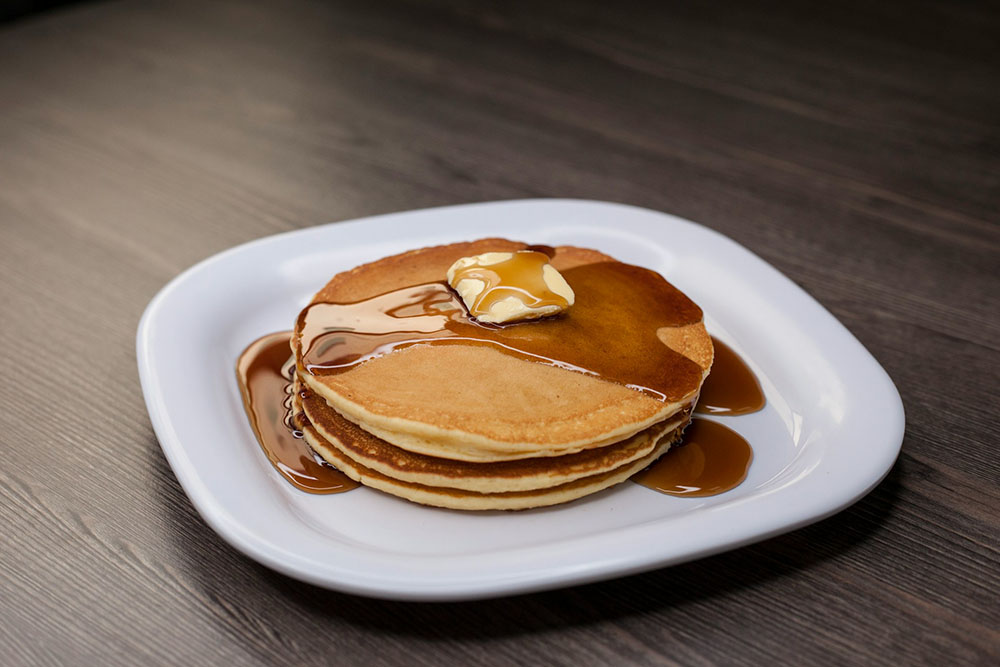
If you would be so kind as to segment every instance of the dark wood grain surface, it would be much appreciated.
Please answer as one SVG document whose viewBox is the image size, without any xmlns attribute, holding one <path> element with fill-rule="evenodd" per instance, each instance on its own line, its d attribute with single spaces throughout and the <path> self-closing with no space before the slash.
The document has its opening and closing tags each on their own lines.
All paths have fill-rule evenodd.
<svg viewBox="0 0 1000 667">
<path fill-rule="evenodd" d="M 455 3 L 445 2 L 96 2 L 0 25 L 0 661 L 3 665 L 390 664 L 996 664 L 1000 659 L 1000 425 L 1000 321 L 1000 10 L 984 3 L 846 1 L 822 6 L 742 3 Z M 225 545 L 196 515 L 159 450 L 139 390 L 132 340 L 143 306 L 173 275 L 206 256 L 243 241 L 314 224 L 427 206 L 537 196 L 577 197 L 630 203 L 681 215 L 723 232 L 776 265 L 841 319 L 887 369 L 904 399 L 908 424 L 901 457 L 883 484 L 855 506 L 818 524 L 760 544 L 678 567 L 562 591 L 462 604 L 390 603 L 332 593 L 274 574 Z"/>
</svg>

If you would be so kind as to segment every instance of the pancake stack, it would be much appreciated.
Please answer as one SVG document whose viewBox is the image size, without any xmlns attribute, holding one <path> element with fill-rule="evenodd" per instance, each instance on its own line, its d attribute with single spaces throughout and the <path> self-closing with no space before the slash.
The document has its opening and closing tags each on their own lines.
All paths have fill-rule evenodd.
<svg viewBox="0 0 1000 667">
<path fill-rule="evenodd" d="M 290 342 L 296 358 L 295 417 L 309 445 L 334 467 L 367 486 L 422 504 L 461 510 L 516 510 L 567 502 L 619 484 L 663 455 L 681 437 L 713 359 L 711 340 L 701 320 L 701 311 L 657 274 L 623 264 L 619 268 L 645 272 L 642 279 L 670 296 L 686 312 L 677 325 L 656 327 L 654 342 L 677 360 L 663 370 L 665 391 L 655 392 L 598 374 L 568 358 L 540 360 L 504 347 L 464 340 L 418 342 L 373 354 L 335 373 L 322 373 L 309 363 L 309 355 L 319 339 L 311 339 L 300 315 Z M 422 249 L 383 259 L 334 276 L 314 297 L 311 304 L 357 304 L 407 287 L 442 282 L 449 267 L 460 258 L 490 252 L 512 252 L 529 248 L 526 244 L 500 239 L 483 240 Z M 576 290 L 573 277 L 591 265 L 616 261 L 589 248 L 560 247 L 549 250 L 552 264 Z M 580 329 L 582 337 L 599 336 L 610 360 L 637 335 L 625 323 L 618 337 L 612 323 Z M 547 324 L 542 320 L 504 326 L 500 333 L 515 341 L 545 334 Z M 577 303 L 561 318 L 593 316 L 596 297 L 577 291 Z M 323 344 L 339 345 L 335 326 Z M 628 293 L 612 296 L 626 302 L 639 297 Z M 574 350 L 577 341 L 567 339 L 566 350 Z"/>
</svg>

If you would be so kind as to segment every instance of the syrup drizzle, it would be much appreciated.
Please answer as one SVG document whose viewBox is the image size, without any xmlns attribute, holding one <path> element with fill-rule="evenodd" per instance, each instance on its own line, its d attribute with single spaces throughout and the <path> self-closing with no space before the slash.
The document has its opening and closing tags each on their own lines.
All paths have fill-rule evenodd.
<svg viewBox="0 0 1000 667">
<path fill-rule="evenodd" d="M 322 460 L 306 443 L 296 425 L 292 407 L 292 390 L 291 379 L 294 368 L 294 357 L 290 357 L 290 331 L 266 335 L 252 343 L 241 355 L 237 363 L 237 377 L 248 418 L 263 451 L 276 470 L 292 484 L 303 491 L 319 494 L 339 493 L 356 488 L 358 484 Z"/>
<path fill-rule="evenodd" d="M 701 309 L 656 273 L 643 268 L 616 262 L 604 262 L 574 267 L 562 272 L 576 294 L 576 304 L 560 315 L 527 323 L 504 325 L 483 324 L 468 315 L 462 302 L 446 284 L 436 282 L 404 288 L 355 303 L 316 303 L 303 310 L 299 317 L 300 340 L 296 342 L 302 369 L 315 375 L 337 374 L 367 360 L 417 343 L 487 345 L 509 355 L 595 375 L 634 388 L 662 401 L 680 401 L 695 391 L 702 382 L 702 371 L 698 364 L 663 344 L 657 335 L 658 329 L 678 327 L 702 321 Z"/>
<path fill-rule="evenodd" d="M 695 418 L 686 429 L 680 443 L 651 465 L 631 478 L 634 482 L 669 495 L 689 497 L 701 497 L 719 494 L 736 487 L 745 479 L 753 458 L 752 448 L 740 435 L 720 423 Z M 764 407 L 766 400 L 759 381 L 747 364 L 734 350 L 713 336 L 714 359 L 711 371 L 702 386 L 695 412 L 724 416 L 735 416 L 756 412 Z"/>
<path fill-rule="evenodd" d="M 766 400 L 760 382 L 744 360 L 730 347 L 713 336 L 712 340 L 715 353 L 711 372 L 702 386 L 695 412 L 699 413 L 732 416 L 747 414 L 761 410 L 765 406 Z"/>
</svg>

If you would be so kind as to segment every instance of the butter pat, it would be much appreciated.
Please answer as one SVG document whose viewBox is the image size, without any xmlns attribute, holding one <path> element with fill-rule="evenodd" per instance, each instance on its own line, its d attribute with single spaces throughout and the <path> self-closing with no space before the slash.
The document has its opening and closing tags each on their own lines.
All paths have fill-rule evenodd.
<svg viewBox="0 0 1000 667">
<path fill-rule="evenodd" d="M 547 254 L 535 251 L 491 252 L 459 259 L 447 270 L 448 283 L 461 297 L 471 316 L 482 322 L 501 324 L 534 319 L 561 313 L 575 302 L 574 292 L 564 278 L 550 263 Z"/>
</svg>

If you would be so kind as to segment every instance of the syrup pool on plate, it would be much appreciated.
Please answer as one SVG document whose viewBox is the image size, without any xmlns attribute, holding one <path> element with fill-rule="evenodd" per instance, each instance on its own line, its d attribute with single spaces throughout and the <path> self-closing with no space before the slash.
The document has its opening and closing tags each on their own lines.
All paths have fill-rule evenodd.
<svg viewBox="0 0 1000 667">
<path fill-rule="evenodd" d="M 358 484 L 328 464 L 312 451 L 296 427 L 292 408 L 292 377 L 294 362 L 289 346 L 290 332 L 268 334 L 252 343 L 240 356 L 237 365 L 237 377 L 249 421 L 265 454 L 276 470 L 292 484 L 303 491 L 319 494 L 339 493 L 356 488 Z"/>
<path fill-rule="evenodd" d="M 681 442 L 650 466 L 632 477 L 636 483 L 669 495 L 689 497 L 702 497 L 716 495 L 735 488 L 745 479 L 753 459 L 753 449 L 742 436 L 720 423 L 695 417 L 685 431 Z M 755 412 L 763 408 L 766 401 L 759 381 L 744 360 L 731 348 L 712 336 L 715 354 L 711 372 L 703 384 L 695 412 L 723 416 L 736 416 Z"/>
</svg>

